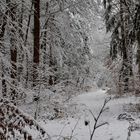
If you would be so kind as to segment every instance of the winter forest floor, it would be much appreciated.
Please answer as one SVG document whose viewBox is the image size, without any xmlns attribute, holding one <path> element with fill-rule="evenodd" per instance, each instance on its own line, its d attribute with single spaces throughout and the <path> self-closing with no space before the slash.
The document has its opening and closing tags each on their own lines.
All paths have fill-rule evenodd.
<svg viewBox="0 0 140 140">
<path fill-rule="evenodd" d="M 87 93 L 84 93 L 72 99 L 71 104 L 75 105 L 75 108 L 77 113 L 72 117 L 57 119 L 50 121 L 45 122 L 47 123 L 41 122 L 40 122 L 50 136 L 52 140 L 90 140 L 91 131 L 92 131 L 94 125 L 94 121 L 93 117 L 90 112 L 91 110 L 95 116 L 97 116 L 104 102 L 105 98 L 109 97 L 105 90 L 97 89 L 99 90 L 94 90 Z M 99 118 L 98 124 L 100 124 L 104 122 L 108 122 L 109 123 L 105 125 L 98 128 L 95 132 L 94 137 L 93 135 L 93 140 L 138 140 L 140 139 L 139 122 L 139 114 L 137 113 L 136 112 L 132 106 L 136 105 L 139 102 L 140 98 L 137 98 L 133 96 L 129 97 L 124 97 L 118 98 L 112 97 L 112 99 L 108 102 L 106 106 L 108 109 L 102 114 L 100 120 Z M 131 127 L 135 131 L 131 132 L 130 137 L 128 137 L 128 129 L 131 124 Z M 85 126 L 85 122 L 90 123 L 86 125 Z M 119 115 L 122 114 L 124 115 Z"/>
</svg>

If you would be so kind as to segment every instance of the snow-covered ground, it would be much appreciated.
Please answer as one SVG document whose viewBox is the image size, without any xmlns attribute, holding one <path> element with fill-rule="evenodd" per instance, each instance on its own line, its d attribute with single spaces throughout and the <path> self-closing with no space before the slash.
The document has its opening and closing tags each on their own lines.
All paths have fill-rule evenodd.
<svg viewBox="0 0 140 140">
<path fill-rule="evenodd" d="M 72 118 L 69 117 L 64 119 L 60 119 L 49 121 L 45 124 L 43 122 L 41 123 L 51 137 L 52 140 L 69 140 L 68 138 L 72 137 L 72 140 L 89 140 L 90 138 L 90 134 L 93 128 L 94 122 L 94 120 L 89 110 L 91 110 L 95 116 L 97 116 L 104 102 L 105 98 L 109 97 L 108 96 L 105 90 L 101 90 L 91 91 L 80 95 L 72 100 L 72 104 L 75 104 L 77 107 L 77 114 Z M 93 136 L 93 140 L 128 140 L 127 137 L 128 132 L 129 122 L 128 120 L 123 120 L 121 121 L 117 119 L 120 114 L 124 113 L 123 106 L 126 104 L 134 103 L 139 102 L 138 98 L 132 96 L 132 97 L 113 98 L 109 102 L 106 107 L 110 108 L 104 112 L 101 116 L 98 123 L 107 122 L 110 124 L 106 125 L 105 125 L 99 128 L 95 131 L 95 135 Z M 132 132 L 132 134 L 130 138 L 130 140 L 140 140 L 140 131 L 134 131 L 136 132 Z M 85 121 L 89 121 L 89 125 L 85 126 Z"/>
</svg>

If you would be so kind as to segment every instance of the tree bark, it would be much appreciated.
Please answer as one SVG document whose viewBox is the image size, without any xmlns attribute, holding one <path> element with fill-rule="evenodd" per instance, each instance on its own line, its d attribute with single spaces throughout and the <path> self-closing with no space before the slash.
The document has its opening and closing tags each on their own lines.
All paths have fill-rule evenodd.
<svg viewBox="0 0 140 140">
<path fill-rule="evenodd" d="M 17 76 L 17 65 L 16 67 L 17 59 L 17 45 L 16 30 L 15 26 L 16 18 L 16 13 L 17 9 L 16 8 L 17 6 L 15 1 L 9 0 L 9 8 L 10 10 L 9 15 L 11 19 L 11 24 L 12 26 L 10 30 L 10 41 L 11 45 L 10 49 L 11 57 L 11 64 L 12 66 L 11 71 L 11 75 L 13 87 L 11 87 L 11 99 L 14 100 L 17 98 L 17 94 L 15 89 L 14 86 L 16 86 L 17 82 L 16 84 Z"/>
<path fill-rule="evenodd" d="M 124 5 L 123 0 L 120 0 L 120 12 L 121 28 L 121 39 L 122 39 L 121 43 L 122 59 L 123 59 L 122 66 L 120 73 L 120 80 L 123 80 L 124 87 L 123 90 L 124 93 L 128 91 L 128 84 L 129 80 L 128 75 L 128 65 L 129 65 L 127 53 L 127 47 L 125 32 L 125 22 L 124 17 L 125 19 L 124 12 Z"/>
<path fill-rule="evenodd" d="M 19 35 L 21 42 L 21 44 L 19 41 L 19 46 L 20 46 L 18 50 L 16 51 L 20 52 L 18 54 L 18 62 L 19 64 L 17 70 L 17 76 L 18 82 L 22 82 L 21 78 L 23 75 L 23 69 L 24 71 L 23 67 L 23 63 L 24 59 L 23 50 L 22 43 L 24 38 L 23 29 L 23 24 L 24 10 L 24 0 L 21 1 L 21 6 L 19 10 L 21 11 L 18 13 L 18 22 L 19 30 L 18 28 Z"/>
<path fill-rule="evenodd" d="M 33 62 L 33 66 L 34 64 L 33 69 L 33 86 L 36 86 L 36 84 L 38 76 L 38 72 L 37 72 L 39 64 L 39 60 L 40 56 L 39 52 L 40 48 L 40 0 L 34 0 L 34 47 Z"/>
<path fill-rule="evenodd" d="M 5 47 L 2 42 L 3 41 L 4 41 L 5 30 L 7 22 L 8 10 L 7 5 L 8 7 L 9 2 L 8 4 L 8 1 L 6 1 L 6 11 L 4 16 L 3 14 L 3 22 L 1 26 L 0 24 L 1 29 L 0 30 L 1 31 L 0 34 L 0 47 L 2 51 L 2 52 L 5 56 Z M 7 89 L 5 77 L 5 69 L 4 71 L 5 67 L 2 59 L 1 63 L 2 69 L 2 95 L 5 96 L 6 96 Z"/>
<path fill-rule="evenodd" d="M 136 27 L 135 26 L 136 34 L 136 38 L 138 43 L 137 56 L 138 68 L 139 80 L 140 78 L 140 1 L 139 4 L 137 7 L 136 17 L 134 18 L 136 18 L 136 22 L 134 23 Z"/>
</svg>

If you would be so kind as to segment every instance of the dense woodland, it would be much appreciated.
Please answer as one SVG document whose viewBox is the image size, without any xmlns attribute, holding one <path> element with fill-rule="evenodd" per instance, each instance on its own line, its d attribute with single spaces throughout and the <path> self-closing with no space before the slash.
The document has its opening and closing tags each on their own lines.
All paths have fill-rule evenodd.
<svg viewBox="0 0 140 140">
<path fill-rule="evenodd" d="M 61 117 L 61 112 L 65 116 L 72 114 L 69 108 L 69 105 L 64 105 L 72 98 L 95 87 L 102 88 L 108 88 L 110 94 L 117 96 L 131 96 L 132 94 L 139 95 L 140 91 L 140 0 L 0 0 L 0 140 L 32 140 L 33 138 L 32 134 L 25 128 L 35 129 L 39 134 L 38 140 L 44 140 L 51 139 L 47 133 L 38 122 L 38 120 L 52 120 Z"/>
</svg>

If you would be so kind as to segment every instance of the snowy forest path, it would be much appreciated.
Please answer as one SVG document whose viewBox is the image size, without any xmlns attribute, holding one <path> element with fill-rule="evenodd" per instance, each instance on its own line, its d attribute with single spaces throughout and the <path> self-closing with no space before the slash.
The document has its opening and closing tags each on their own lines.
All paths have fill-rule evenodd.
<svg viewBox="0 0 140 140">
<path fill-rule="evenodd" d="M 104 102 L 104 100 L 109 96 L 105 93 L 108 91 L 100 89 L 99 89 L 97 90 L 91 91 L 87 93 L 84 93 L 78 96 L 73 99 L 73 104 L 77 104 L 77 117 L 72 117 L 74 118 L 69 117 L 66 119 L 58 120 L 54 120 L 50 122 L 46 125 L 46 129 L 47 129 L 49 134 L 57 136 L 67 137 L 73 135 L 73 139 L 71 140 L 89 140 L 90 135 L 90 131 L 91 131 L 94 125 L 94 121 L 93 117 L 90 112 L 91 110 L 95 116 L 97 116 Z M 108 122 L 110 124 L 101 127 L 97 129 L 93 138 L 93 140 L 126 140 L 128 131 L 129 123 L 127 120 L 121 121 L 117 119 L 120 114 L 124 112 L 123 107 L 126 104 L 128 104 L 136 102 L 136 98 L 134 97 L 124 97 L 122 98 L 114 98 L 105 106 L 109 108 L 109 109 L 104 112 L 101 116 L 98 123 Z M 136 133 L 132 134 L 131 140 L 139 140 L 139 135 L 135 134 Z M 85 121 L 89 121 L 89 125 L 85 126 Z M 59 140 L 55 136 L 53 140 Z"/>
</svg>

